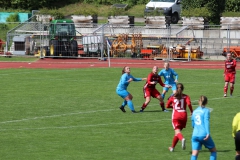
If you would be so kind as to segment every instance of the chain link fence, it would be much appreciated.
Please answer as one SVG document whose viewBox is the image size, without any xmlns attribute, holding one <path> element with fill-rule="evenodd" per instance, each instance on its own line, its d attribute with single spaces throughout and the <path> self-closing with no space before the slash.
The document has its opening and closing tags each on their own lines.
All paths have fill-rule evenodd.
<svg viewBox="0 0 240 160">
<path fill-rule="evenodd" d="M 7 32 L 6 38 L 5 53 L 9 52 L 15 55 L 24 55 L 44 57 L 64 57 L 75 58 L 79 57 L 84 58 L 102 58 L 106 56 L 116 57 L 143 58 L 189 58 L 189 50 L 195 50 L 197 54 L 193 54 L 191 58 L 200 58 L 204 55 L 213 56 L 221 56 L 224 48 L 229 48 L 232 46 L 238 46 L 240 43 L 240 31 L 229 25 L 224 26 L 211 25 L 207 25 L 200 29 L 193 25 L 179 25 L 181 24 L 166 26 L 133 25 L 109 24 L 100 24 L 78 23 L 68 23 L 68 25 L 73 25 L 74 33 L 70 34 L 64 26 L 67 23 L 62 23 L 58 31 L 63 30 L 58 34 L 52 35 L 51 30 L 51 22 L 40 22 L 36 20 L 36 17 L 33 17 L 26 22 L 15 25 L 12 29 Z M 180 50 L 183 50 L 183 54 L 179 55 Z M 69 39 L 64 42 L 64 38 Z M 8 25 L 14 25 L 9 22 Z"/>
</svg>

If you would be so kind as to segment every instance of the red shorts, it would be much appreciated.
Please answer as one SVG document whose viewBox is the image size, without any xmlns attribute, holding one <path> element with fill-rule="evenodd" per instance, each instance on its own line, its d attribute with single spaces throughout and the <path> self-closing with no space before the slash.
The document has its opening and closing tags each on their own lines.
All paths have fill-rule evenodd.
<svg viewBox="0 0 240 160">
<path fill-rule="evenodd" d="M 151 96 L 155 98 L 159 96 L 160 94 L 160 92 L 155 88 L 146 88 L 144 89 L 143 90 L 144 94 L 144 98 L 149 97 Z"/>
<path fill-rule="evenodd" d="M 172 119 L 172 123 L 174 130 L 179 129 L 181 130 L 186 127 L 187 121 L 187 116 L 186 111 L 185 113 L 181 113 L 181 115 L 179 115 L 175 118 Z"/>
<path fill-rule="evenodd" d="M 235 82 L 235 74 L 231 73 L 225 73 L 225 82 L 229 82 L 234 84 Z"/>
</svg>

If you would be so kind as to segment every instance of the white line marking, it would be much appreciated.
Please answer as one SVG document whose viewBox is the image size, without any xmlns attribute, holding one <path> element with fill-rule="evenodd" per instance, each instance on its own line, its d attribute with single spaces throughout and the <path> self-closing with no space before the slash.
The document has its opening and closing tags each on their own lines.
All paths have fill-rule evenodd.
<svg viewBox="0 0 240 160">
<path fill-rule="evenodd" d="M 109 109 L 107 110 L 101 110 L 93 111 L 79 112 L 71 113 L 63 114 L 55 115 L 45 116 L 30 118 L 16 120 L 6 121 L 0 122 L 0 124 L 14 123 L 19 122 L 34 120 L 41 119 L 51 118 L 65 116 L 73 115 L 82 114 L 92 113 L 99 112 L 107 112 L 112 111 L 117 109 Z M 235 96 L 233 97 L 229 97 L 213 98 L 208 100 L 216 100 L 220 99 L 231 98 L 237 97 L 239 96 Z M 154 104 L 152 105 L 148 105 L 151 106 L 156 106 L 159 104 Z M 211 113 L 213 110 L 213 108 L 209 108 L 210 110 Z M 193 102 L 197 102 L 199 100 L 193 100 L 195 101 L 191 101 Z M 140 107 L 142 106 L 137 106 Z"/>
<path fill-rule="evenodd" d="M 106 112 L 114 110 L 117 110 L 115 109 L 110 109 L 106 110 L 97 110 L 93 111 L 79 112 L 65 114 L 55 115 L 45 116 L 30 118 L 25 119 L 15 120 L 0 122 L 0 124 L 12 123 L 26 121 L 39 119 L 43 119 L 57 117 L 67 116 L 71 115 L 84 114 L 90 113 L 101 112 Z"/>
<path fill-rule="evenodd" d="M 0 133 L 2 131 L 14 131 L 29 130 L 39 130 L 54 129 L 63 129 L 78 128 L 83 127 L 81 128 L 92 127 L 104 126 L 115 125 L 122 125 L 129 124 L 144 123 L 149 123 L 162 121 L 169 120 L 169 121 L 172 119 L 163 119 L 159 120 L 147 121 L 142 121 L 128 122 L 114 123 L 98 124 L 86 125 L 72 126 L 68 126 L 54 127 L 50 127 L 34 128 L 27 128 L 11 129 L 0 129 Z"/>
</svg>

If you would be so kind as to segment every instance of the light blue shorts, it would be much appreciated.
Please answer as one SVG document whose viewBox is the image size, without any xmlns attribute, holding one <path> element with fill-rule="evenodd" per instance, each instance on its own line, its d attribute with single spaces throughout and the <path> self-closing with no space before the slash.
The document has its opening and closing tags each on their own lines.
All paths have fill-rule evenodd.
<svg viewBox="0 0 240 160">
<path fill-rule="evenodd" d="M 171 90 L 172 88 L 172 91 L 176 91 L 177 89 L 176 83 L 172 83 L 174 84 L 165 84 L 167 85 L 171 85 L 172 86 Z M 170 88 L 165 87 L 163 87 L 163 91 L 164 89 L 167 93 L 169 89 Z"/>
<path fill-rule="evenodd" d="M 202 145 L 206 146 L 204 147 L 210 149 L 211 149 L 215 147 L 215 145 L 211 137 L 211 136 L 207 139 L 209 140 L 204 140 L 205 136 L 193 136 L 192 139 L 192 150 L 200 150 L 202 149 Z"/>
<path fill-rule="evenodd" d="M 126 97 L 130 94 L 127 90 L 116 90 L 116 93 L 121 97 L 124 99 Z"/>
</svg>

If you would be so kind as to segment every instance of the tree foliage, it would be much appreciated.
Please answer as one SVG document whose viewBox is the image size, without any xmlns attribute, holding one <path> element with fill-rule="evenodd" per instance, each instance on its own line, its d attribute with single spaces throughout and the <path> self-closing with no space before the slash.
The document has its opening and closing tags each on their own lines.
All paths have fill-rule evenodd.
<svg viewBox="0 0 240 160">
<path fill-rule="evenodd" d="M 118 3 L 123 4 L 128 4 L 128 8 L 138 4 L 146 4 L 151 0 L 64 0 L 66 1 L 60 0 L 0 0 L 0 5 L 2 9 L 15 9 L 30 10 L 28 11 L 34 10 L 38 10 L 43 8 L 52 9 L 57 9 L 58 7 L 62 7 L 68 4 L 77 3 L 77 2 L 84 3 L 92 3 L 97 4 L 110 5 Z M 201 13 L 197 13 L 198 15 L 202 14 L 210 16 L 207 18 L 216 25 L 220 22 L 220 16 L 221 18 L 223 12 L 225 11 L 230 12 L 240 12 L 240 0 L 181 0 L 182 4 L 183 12 L 187 10 L 188 12 L 184 13 L 195 15 L 196 11 Z M 189 13 L 190 10 L 193 13 Z M 203 12 L 208 12 L 207 14 Z"/>
<path fill-rule="evenodd" d="M 206 11 L 201 14 L 203 14 L 202 17 L 206 16 L 206 14 L 205 12 L 208 12 L 208 17 L 206 17 L 211 23 L 218 24 L 220 23 L 220 18 L 225 9 L 226 0 L 183 0 L 182 3 L 183 9 L 184 11 L 188 10 L 192 11 L 193 14 L 194 15 L 199 13 L 193 12 L 194 11 L 192 10 L 197 11 L 197 9 L 201 8 L 205 8 L 205 10 Z"/>
</svg>

